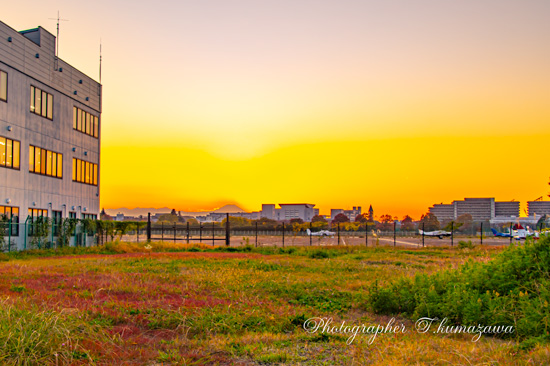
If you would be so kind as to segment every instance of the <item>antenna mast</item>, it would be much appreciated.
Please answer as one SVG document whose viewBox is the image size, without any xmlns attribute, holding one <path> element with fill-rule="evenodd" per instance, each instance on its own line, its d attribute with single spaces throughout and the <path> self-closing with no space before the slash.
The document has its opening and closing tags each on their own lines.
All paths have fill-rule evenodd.
<svg viewBox="0 0 550 366">
<path fill-rule="evenodd" d="M 56 47 L 56 57 L 55 61 L 56 63 L 55 68 L 56 72 L 58 70 L 59 50 L 59 41 L 60 25 L 60 21 L 68 21 L 68 20 L 60 18 L 59 9 L 57 18 L 48 18 L 51 20 L 57 20 L 57 28 Z"/>
<path fill-rule="evenodd" d="M 101 39 L 100 37 L 100 42 L 99 59 L 99 82 L 101 85 L 101 77 L 102 59 L 102 44 Z"/>
</svg>

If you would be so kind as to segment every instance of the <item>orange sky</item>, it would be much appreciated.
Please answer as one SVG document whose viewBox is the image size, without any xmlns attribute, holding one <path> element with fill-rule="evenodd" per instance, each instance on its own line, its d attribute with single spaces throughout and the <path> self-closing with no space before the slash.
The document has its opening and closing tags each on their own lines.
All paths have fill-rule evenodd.
<svg viewBox="0 0 550 366">
<path fill-rule="evenodd" d="M 523 203 L 548 193 L 547 147 L 550 136 L 550 29 L 550 3 L 544 0 L 511 1 L 501 0 L 446 2 L 436 0 L 404 1 L 280 1 L 224 0 L 164 2 L 137 1 L 128 9 L 127 2 L 103 0 L 88 4 L 50 0 L 5 4 L 1 20 L 19 31 L 41 25 L 55 34 L 56 11 L 70 21 L 61 23 L 60 57 L 97 79 L 99 38 L 103 38 L 103 86 L 101 204 L 104 208 L 169 206 L 181 210 L 209 209 L 233 202 L 248 210 L 259 210 L 262 203 L 314 202 L 326 214 L 331 209 L 373 205 L 376 214 L 419 217 L 432 204 L 470 197 L 496 197 L 498 201 L 516 199 Z"/>
</svg>

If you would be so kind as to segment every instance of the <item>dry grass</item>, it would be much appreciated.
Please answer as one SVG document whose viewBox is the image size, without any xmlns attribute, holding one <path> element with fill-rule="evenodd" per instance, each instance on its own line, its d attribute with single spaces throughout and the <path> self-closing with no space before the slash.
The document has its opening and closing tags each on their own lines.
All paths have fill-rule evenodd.
<svg viewBox="0 0 550 366">
<path fill-rule="evenodd" d="M 458 250 L 449 248 L 411 249 L 339 247 L 331 249 L 301 248 L 282 253 L 280 249 L 266 249 L 232 253 L 212 251 L 210 246 L 187 246 L 153 243 L 150 250 L 143 245 L 120 243 L 80 253 L 52 256 L 25 255 L 0 263 L 0 296 L 4 299 L 0 304 L 0 342 L 11 345 L 0 349 L 1 364 L 19 364 L 176 365 L 229 364 L 346 365 L 491 365 L 548 364 L 550 347 L 538 347 L 528 352 L 518 350 L 514 342 L 485 337 L 475 343 L 465 336 L 446 336 L 411 332 L 395 335 L 380 335 L 369 345 L 368 337 L 359 335 L 351 345 L 346 345 L 346 337 L 306 333 L 301 327 L 302 320 L 316 316 L 328 316 L 354 324 L 386 324 L 389 318 L 372 315 L 366 305 L 367 288 L 375 281 L 383 285 L 400 276 L 412 276 L 418 272 L 428 273 L 457 266 L 468 260 L 489 260 L 499 249 Z M 410 330 L 414 324 L 402 319 Z"/>
</svg>

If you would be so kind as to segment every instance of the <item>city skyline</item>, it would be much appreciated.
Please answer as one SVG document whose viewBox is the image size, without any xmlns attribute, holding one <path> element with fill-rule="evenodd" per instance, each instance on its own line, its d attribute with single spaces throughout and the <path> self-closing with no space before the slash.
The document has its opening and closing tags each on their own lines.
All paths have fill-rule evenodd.
<svg viewBox="0 0 550 366">
<path fill-rule="evenodd" d="M 173 206 L 186 212 L 234 203 L 251 212 L 266 202 L 315 202 L 323 214 L 331 208 L 374 205 L 378 214 L 421 216 L 434 203 L 451 202 L 458 197 L 495 197 L 498 201 L 520 200 L 522 213 L 526 202 L 547 195 L 548 172 L 540 165 L 550 133 L 550 53 L 548 49 L 550 26 L 545 20 L 550 4 L 544 1 L 501 1 L 446 3 L 431 1 L 386 3 L 349 1 L 343 3 L 319 2 L 313 4 L 283 1 L 258 4 L 245 0 L 233 2 L 214 1 L 207 3 L 184 2 L 159 4 L 138 0 L 131 9 L 119 1 L 85 4 L 47 1 L 5 5 L 3 21 L 18 31 L 40 25 L 55 35 L 55 17 L 59 9 L 62 18 L 59 56 L 97 80 L 99 65 L 99 38 L 103 43 L 103 96 L 101 208 Z"/>
</svg>

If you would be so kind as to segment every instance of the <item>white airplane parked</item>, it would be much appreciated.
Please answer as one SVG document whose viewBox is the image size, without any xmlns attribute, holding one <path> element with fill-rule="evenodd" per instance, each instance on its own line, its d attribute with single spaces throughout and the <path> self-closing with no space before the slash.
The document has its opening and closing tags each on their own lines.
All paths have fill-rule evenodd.
<svg viewBox="0 0 550 366">
<path fill-rule="evenodd" d="M 445 236 L 450 236 L 453 234 L 450 232 L 444 231 L 442 230 L 427 232 L 424 231 L 419 229 L 419 233 L 420 235 L 437 237 L 440 239 L 441 239 Z"/>
<path fill-rule="evenodd" d="M 311 232 L 311 230 L 309 229 L 307 229 L 307 234 L 310 236 L 333 236 L 337 233 L 326 230 L 322 230 L 318 232 Z"/>
<path fill-rule="evenodd" d="M 512 235 L 514 239 L 519 240 L 523 240 L 527 238 L 528 237 L 533 237 L 536 239 L 540 238 L 539 237 L 539 233 L 535 232 L 530 232 L 528 226 L 526 230 L 523 226 L 519 225 L 515 225 L 512 231 Z"/>
</svg>

